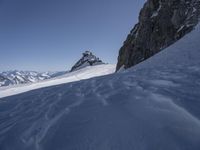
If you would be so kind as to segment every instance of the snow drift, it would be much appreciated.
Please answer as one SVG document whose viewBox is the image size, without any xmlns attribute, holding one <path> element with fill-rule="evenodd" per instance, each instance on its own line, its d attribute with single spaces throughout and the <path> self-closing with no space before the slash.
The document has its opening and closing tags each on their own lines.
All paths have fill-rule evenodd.
<svg viewBox="0 0 200 150">
<path fill-rule="evenodd" d="M 200 91 L 200 31 L 199 26 L 194 31 L 172 46 L 132 69 L 119 73 L 102 77 L 40 89 L 18 95 L 0 99 L 0 149 L 5 150 L 85 150 L 153 150 L 157 149 L 166 150 L 200 150 Z"/>
</svg>

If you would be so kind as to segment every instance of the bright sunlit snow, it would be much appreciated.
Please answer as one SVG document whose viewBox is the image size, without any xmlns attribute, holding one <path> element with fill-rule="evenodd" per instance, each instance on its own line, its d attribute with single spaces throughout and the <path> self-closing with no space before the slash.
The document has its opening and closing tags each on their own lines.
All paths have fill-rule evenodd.
<svg viewBox="0 0 200 150">
<path fill-rule="evenodd" d="M 62 84 L 65 83 L 77 81 L 94 77 L 105 75 L 109 74 L 114 73 L 115 69 L 115 65 L 112 65 L 107 64 L 103 65 L 99 65 L 90 67 L 90 66 L 74 72 L 68 73 L 66 73 L 66 75 L 61 76 L 57 78 L 52 79 L 39 82 L 30 84 L 13 86 L 7 87 L 0 87 L 0 98 L 17 94 L 40 88 L 56 85 Z"/>
<path fill-rule="evenodd" d="M 198 27 L 194 31 L 170 47 L 144 62 L 128 70 L 111 75 L 55 86 L 35 90 L 9 97 L 1 98 L 0 103 L 0 149 L 5 150 L 199 150 L 200 148 L 200 58 L 200 28 Z"/>
</svg>

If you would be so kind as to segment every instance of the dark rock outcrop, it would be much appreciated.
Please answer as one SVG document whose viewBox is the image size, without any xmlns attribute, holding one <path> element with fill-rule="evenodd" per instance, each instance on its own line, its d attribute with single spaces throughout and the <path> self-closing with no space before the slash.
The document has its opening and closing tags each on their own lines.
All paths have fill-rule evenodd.
<svg viewBox="0 0 200 150">
<path fill-rule="evenodd" d="M 140 13 L 139 19 L 139 23 L 135 25 L 135 26 L 128 36 L 124 44 L 120 50 L 118 59 L 117 70 L 118 70 L 122 67 L 127 68 L 131 67 L 147 59 L 175 42 L 191 31 L 192 31 L 196 24 L 197 25 L 200 12 L 200 0 L 147 0 L 143 8 Z"/>
<path fill-rule="evenodd" d="M 93 66 L 95 65 L 106 64 L 99 59 L 99 58 L 92 54 L 93 53 L 89 51 L 85 51 L 83 54 L 82 58 L 72 67 L 70 72 L 78 70 L 88 66 Z"/>
</svg>

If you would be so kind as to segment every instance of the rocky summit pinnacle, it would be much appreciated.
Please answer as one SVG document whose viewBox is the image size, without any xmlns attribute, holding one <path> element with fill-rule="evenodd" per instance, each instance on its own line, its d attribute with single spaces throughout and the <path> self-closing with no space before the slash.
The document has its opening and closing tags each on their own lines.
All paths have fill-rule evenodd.
<svg viewBox="0 0 200 150">
<path fill-rule="evenodd" d="M 193 30 L 196 25 L 197 25 L 200 14 L 200 0 L 147 0 L 142 9 L 139 16 L 139 23 L 135 25 L 135 26 L 130 33 L 127 38 L 120 50 L 118 59 L 117 70 L 123 67 L 125 69 L 133 66 L 145 60 L 174 43 L 188 33 Z"/>
<path fill-rule="evenodd" d="M 83 55 L 81 59 L 72 67 L 70 72 L 72 72 L 83 68 L 89 66 L 91 66 L 103 64 L 106 64 L 99 59 L 99 58 L 92 54 L 93 53 L 89 51 L 85 51 L 82 55 Z"/>
</svg>

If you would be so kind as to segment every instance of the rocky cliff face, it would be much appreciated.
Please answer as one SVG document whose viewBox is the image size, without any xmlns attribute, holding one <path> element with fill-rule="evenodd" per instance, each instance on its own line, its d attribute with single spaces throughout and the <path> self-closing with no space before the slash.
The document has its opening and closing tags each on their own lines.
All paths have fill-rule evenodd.
<svg viewBox="0 0 200 150">
<path fill-rule="evenodd" d="M 200 12 L 200 0 L 147 0 L 143 8 L 140 13 L 139 19 L 139 23 L 135 25 L 135 26 L 128 36 L 126 40 L 120 50 L 118 59 L 117 70 L 123 67 L 126 69 L 139 63 L 152 56 L 175 42 L 181 38 L 189 32 L 193 30 L 196 24 L 197 25 Z"/>
<path fill-rule="evenodd" d="M 92 54 L 93 53 L 89 51 L 85 51 L 83 54 L 82 58 L 72 67 L 71 72 L 74 71 L 81 69 L 88 66 L 91 66 L 103 64 L 106 64 L 102 62 L 99 58 Z"/>
</svg>

